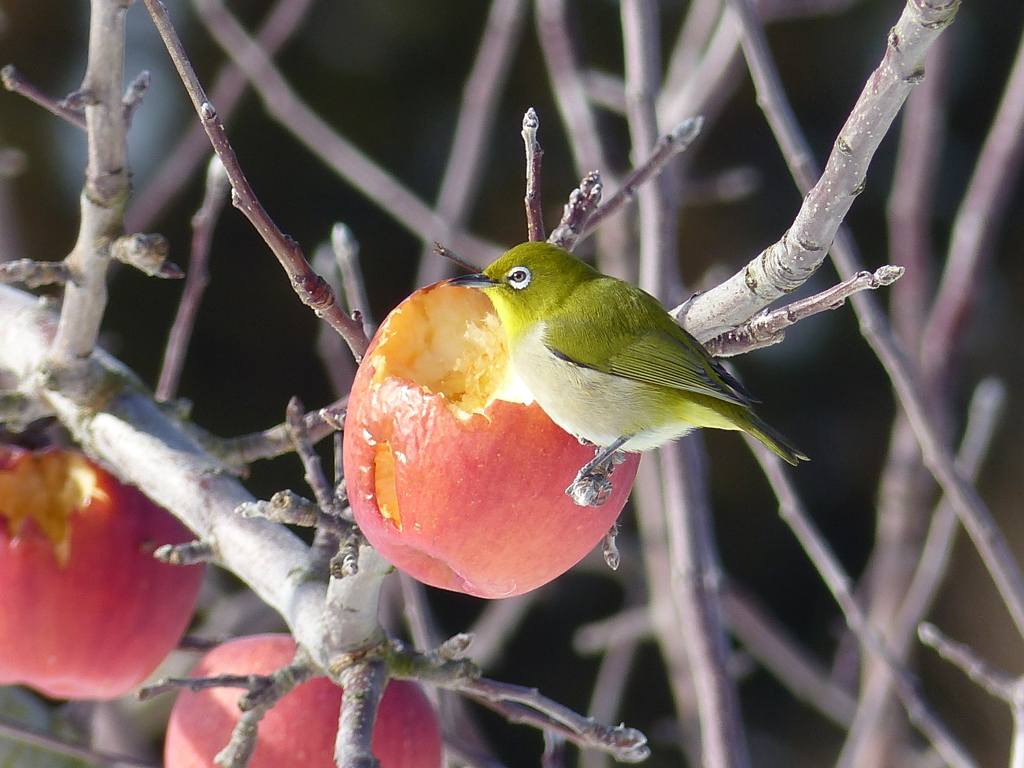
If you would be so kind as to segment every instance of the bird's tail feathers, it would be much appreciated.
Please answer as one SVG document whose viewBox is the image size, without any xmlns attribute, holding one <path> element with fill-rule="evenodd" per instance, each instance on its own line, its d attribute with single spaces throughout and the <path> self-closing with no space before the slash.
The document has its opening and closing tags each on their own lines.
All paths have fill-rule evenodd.
<svg viewBox="0 0 1024 768">
<path fill-rule="evenodd" d="M 791 443 L 791 442 L 772 427 L 755 415 L 749 412 L 749 422 L 741 426 L 745 431 L 765 445 L 769 449 L 791 465 L 796 466 L 799 461 L 806 461 L 810 458 Z"/>
</svg>

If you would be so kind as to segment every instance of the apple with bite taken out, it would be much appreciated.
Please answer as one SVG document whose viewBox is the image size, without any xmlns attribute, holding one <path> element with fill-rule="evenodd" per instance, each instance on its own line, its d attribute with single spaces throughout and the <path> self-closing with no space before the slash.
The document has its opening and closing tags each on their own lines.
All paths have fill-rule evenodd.
<svg viewBox="0 0 1024 768">
<path fill-rule="evenodd" d="M 639 454 L 631 454 L 612 472 L 613 491 L 604 506 L 579 507 L 564 493 L 582 466 L 592 459 L 595 451 L 555 425 L 535 402 L 511 370 L 504 331 L 489 299 L 480 291 L 441 283 L 419 290 L 397 307 L 382 324 L 359 368 L 351 392 L 344 434 L 344 465 L 349 497 L 356 520 L 371 544 L 394 565 L 426 584 L 493 599 L 524 593 L 549 582 L 577 563 L 603 539 L 623 508 L 637 470 Z"/>
<path fill-rule="evenodd" d="M 194 538 L 186 526 L 134 487 L 125 485 L 79 452 L 57 449 L 34 452 L 4 445 L 0 449 L 0 684 L 22 683 L 55 698 L 112 699 L 129 692 L 149 676 L 179 642 L 193 614 L 204 571 L 203 565 L 175 566 L 159 562 L 152 554 L 159 545 L 183 543 Z"/>
</svg>

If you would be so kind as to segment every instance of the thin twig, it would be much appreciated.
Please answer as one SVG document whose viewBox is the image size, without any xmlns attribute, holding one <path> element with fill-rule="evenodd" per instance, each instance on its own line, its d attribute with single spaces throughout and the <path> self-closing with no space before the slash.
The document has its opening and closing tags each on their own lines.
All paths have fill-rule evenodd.
<svg viewBox="0 0 1024 768">
<path fill-rule="evenodd" d="M 636 763 L 646 759 L 650 752 L 644 735 L 637 730 L 623 726 L 605 726 L 581 715 L 541 695 L 537 690 L 483 678 L 446 681 L 439 683 L 499 713 L 510 722 L 530 724 L 545 730 L 551 730 L 580 747 L 604 750 L 621 762 Z"/>
<path fill-rule="evenodd" d="M 922 368 L 926 379 L 932 380 L 942 375 L 950 364 L 954 348 L 963 334 L 966 315 L 977 295 L 980 271 L 990 256 L 997 228 L 1002 221 L 1013 190 L 1024 154 L 1024 36 L 1022 36 L 1010 76 L 1004 90 L 1001 102 L 978 159 L 953 226 L 945 268 L 933 306 L 921 339 Z"/>
<path fill-rule="evenodd" d="M 886 265 L 873 272 L 862 271 L 830 288 L 781 308 L 763 310 L 740 326 L 707 341 L 703 345 L 710 354 L 720 357 L 733 356 L 781 342 L 785 337 L 785 329 L 802 320 L 815 314 L 840 308 L 852 294 L 864 290 L 871 290 L 890 285 L 903 275 L 903 268 Z"/>
<path fill-rule="evenodd" d="M 945 574 L 958 527 L 956 513 L 949 501 L 944 499 L 935 510 L 914 572 L 905 591 L 900 592 L 901 602 L 897 605 L 887 635 L 889 644 L 897 658 L 905 658 L 916 626 L 927 614 Z M 958 466 L 970 479 L 976 477 L 987 454 L 999 422 L 1005 395 L 1004 387 L 997 380 L 985 380 L 976 388 L 968 413 L 967 423 L 957 459 Z M 862 754 L 876 738 L 878 724 L 885 715 L 885 703 L 891 689 L 889 677 L 883 668 L 867 666 L 855 715 L 838 762 L 839 766 L 861 766 Z"/>
<path fill-rule="evenodd" d="M 548 242 L 571 251 L 580 238 L 589 220 L 597 209 L 603 192 L 603 185 L 598 171 L 592 171 L 584 176 L 579 186 L 570 193 L 569 199 L 563 210 L 563 215 L 558 226 L 548 235 Z"/>
<path fill-rule="evenodd" d="M 268 114 L 288 130 L 328 167 L 337 173 L 409 231 L 429 243 L 447 236 L 455 249 L 488 264 L 501 253 L 497 247 L 461 230 L 452 231 L 451 224 L 334 130 L 299 97 L 267 55 L 246 32 L 220 0 L 193 0 L 193 4 L 212 35 L 243 71 L 261 98 Z"/>
<path fill-rule="evenodd" d="M 199 165 L 210 156 L 210 143 L 200 121 L 191 122 L 175 145 L 167 151 L 164 162 L 143 187 L 134 193 L 125 215 L 127 231 L 141 231 L 149 229 L 160 215 L 191 179 Z M 265 18 L 256 35 L 257 43 L 271 56 L 275 55 L 302 23 L 314 0 L 278 0 Z M 245 93 L 248 81 L 236 64 L 229 60 L 215 76 L 209 100 L 217 106 L 222 120 L 228 123 Z"/>
<path fill-rule="evenodd" d="M 144 98 L 151 86 L 151 76 L 149 70 L 143 70 L 129 83 L 122 98 L 123 116 L 126 128 L 130 130 L 135 113 L 142 106 Z"/>
<path fill-rule="evenodd" d="M 722 588 L 722 606 L 730 631 L 749 654 L 799 699 L 804 701 L 838 724 L 846 726 L 852 721 L 857 704 L 853 695 L 836 684 L 821 663 L 756 602 L 755 598 L 728 578 Z M 608 618 L 581 627 L 575 634 L 573 645 L 577 653 L 586 654 L 610 650 L 625 644 L 650 638 L 654 633 L 654 623 L 648 606 L 626 609 Z"/>
<path fill-rule="evenodd" d="M 603 203 L 589 219 L 584 228 L 582 237 L 586 237 L 608 218 L 621 210 L 636 197 L 637 190 L 654 178 L 675 155 L 686 150 L 700 134 L 704 123 L 701 116 L 685 119 L 669 133 L 659 138 L 645 160 L 624 179 L 620 188 Z"/>
<path fill-rule="evenodd" d="M 371 337 L 375 329 L 359 261 L 359 244 L 350 228 L 342 223 L 336 223 L 331 230 L 331 248 L 341 280 L 342 291 L 350 312 L 362 325 L 366 334 Z"/>
<path fill-rule="evenodd" d="M 171 248 L 169 242 L 161 234 L 134 234 L 119 236 L 109 243 L 108 256 L 122 263 L 132 266 L 150 276 L 166 279 L 181 279 L 185 273 L 175 264 L 167 259 Z"/>
<path fill-rule="evenodd" d="M 888 205 L 889 243 L 892 261 L 908 268 L 908 274 L 894 286 L 889 303 L 894 329 L 907 349 L 917 351 L 928 305 L 934 290 L 930 203 L 942 147 L 941 136 L 944 123 L 945 51 L 951 46 L 949 35 L 942 35 L 932 47 L 927 56 L 928 76 L 911 94 L 904 109 L 897 166 Z M 910 634 L 916 621 L 902 630 L 895 628 L 896 616 L 920 558 L 934 493 L 934 482 L 922 464 L 920 448 L 906 416 L 898 411 L 892 425 L 889 449 L 878 486 L 876 512 L 875 542 L 862 578 L 871 621 L 882 630 L 898 658 L 905 659 L 910 647 Z M 861 694 L 855 723 L 848 733 L 840 758 L 840 767 L 868 768 L 888 765 L 905 751 L 909 727 L 897 701 L 892 696 L 886 673 L 869 657 L 861 666 Z M 941 388 L 924 381 L 931 410 L 940 423 L 948 424 L 953 420 Z"/>
<path fill-rule="evenodd" d="M 227 468 L 238 474 L 244 474 L 248 465 L 255 461 L 283 455 L 294 450 L 286 425 L 282 423 L 263 431 L 231 438 L 217 438 L 208 434 L 197 435 L 197 440 Z M 305 414 L 305 428 L 314 445 L 342 426 L 348 396 L 329 406 Z"/>
<path fill-rule="evenodd" d="M 753 597 L 731 580 L 727 580 L 722 592 L 723 609 L 731 632 L 750 654 L 797 698 L 802 700 L 841 726 L 848 726 L 853 719 L 857 704 L 854 695 L 831 680 L 827 669 L 760 605 Z"/>
<path fill-rule="evenodd" d="M 146 4 L 215 150 L 223 163 L 233 190 L 233 202 L 246 216 L 267 244 L 285 270 L 291 285 L 301 300 L 332 325 L 346 340 L 358 360 L 366 349 L 368 342 L 360 326 L 341 310 L 330 288 L 323 279 L 314 273 L 305 259 L 297 243 L 281 231 L 263 208 L 245 177 L 234 151 L 227 139 L 224 128 L 213 105 L 209 101 L 191 65 L 161 0 L 145 0 Z"/>
<path fill-rule="evenodd" d="M 625 91 L 623 81 L 619 76 L 595 69 L 587 69 L 581 75 L 588 99 L 596 105 L 604 108 L 616 114 L 625 115 Z"/>
<path fill-rule="evenodd" d="M 0 283 L 22 283 L 31 288 L 52 284 L 62 285 L 66 283 L 70 277 L 67 265 L 63 262 L 55 262 L 37 261 L 30 259 L 20 259 L 16 260 L 0 263 Z"/>
<path fill-rule="evenodd" d="M 493 133 L 495 121 L 500 112 L 498 108 L 525 24 L 529 0 L 492 0 L 488 17 L 481 35 L 476 56 L 462 92 L 462 100 L 435 209 L 438 215 L 449 224 L 449 230 L 424 241 L 416 282 L 417 287 L 431 284 L 451 275 L 448 265 L 431 258 L 432 240 L 453 241 L 455 232 L 464 228 L 471 212 L 483 173 L 487 147 Z"/>
<path fill-rule="evenodd" d="M 1021 696 L 1020 685 L 1017 680 L 991 666 L 983 660 L 968 646 L 954 641 L 944 634 L 933 624 L 926 622 L 918 627 L 918 636 L 922 643 L 934 649 L 945 659 L 961 669 L 971 679 L 993 696 L 1010 703 Z"/>
<path fill-rule="evenodd" d="M 673 571 L 672 590 L 690 666 L 699 718 L 703 764 L 709 768 L 741 768 L 750 764 L 735 681 L 728 671 L 729 649 L 720 596 L 721 571 L 712 527 L 702 445 L 694 434 L 660 448 L 661 476 L 664 492 L 669 548 Z"/>
<path fill-rule="evenodd" d="M 322 469 L 322 464 L 319 456 L 315 451 L 306 429 L 304 418 L 304 408 L 300 400 L 293 396 L 289 401 L 286 410 L 286 423 L 290 439 L 303 465 L 306 482 L 313 491 L 318 504 L 324 512 L 340 517 L 341 512 L 336 506 L 333 488 L 327 481 Z"/>
<path fill-rule="evenodd" d="M 1024 677 L 1012 678 L 989 665 L 968 646 L 954 642 L 943 634 L 933 624 L 925 623 L 919 627 L 918 635 L 922 642 L 932 647 L 944 658 L 960 668 L 974 681 L 992 695 L 1009 704 L 1013 720 L 1013 730 L 1009 768 L 1024 768 Z"/>
<path fill-rule="evenodd" d="M 933 45 L 926 59 L 927 77 L 909 96 L 903 111 L 896 165 L 887 206 L 889 258 L 893 263 L 905 267 L 909 273 L 891 292 L 890 313 L 895 331 L 908 349 L 917 349 L 933 289 L 934 264 L 931 237 L 931 209 L 939 166 L 943 153 L 947 102 L 950 36 L 942 35 Z"/>
<path fill-rule="evenodd" d="M 266 682 L 250 689 L 240 700 L 241 715 L 234 727 L 229 742 L 214 758 L 214 762 L 223 768 L 244 768 L 248 763 L 256 747 L 259 723 L 277 702 L 297 686 L 321 674 L 320 670 L 311 664 L 300 649 L 292 663 L 265 677 Z"/>
<path fill-rule="evenodd" d="M 484 670 L 497 665 L 528 613 L 545 596 L 545 590 L 541 588 L 524 594 L 489 602 L 485 606 L 468 631 L 474 638 L 472 648 L 472 659 Z"/>
<path fill-rule="evenodd" d="M 37 104 L 55 115 L 62 118 L 79 129 L 86 130 L 86 120 L 81 111 L 67 107 L 62 100 L 53 98 L 32 84 L 12 65 L 9 64 L 0 69 L 0 79 L 7 90 L 18 94 Z"/>
<path fill-rule="evenodd" d="M 873 654 L 884 664 L 896 692 L 904 704 L 911 719 L 940 754 L 955 768 L 972 768 L 976 765 L 970 756 L 931 710 L 920 694 L 912 677 L 896 659 L 877 632 L 870 624 L 852 592 L 852 582 L 840 563 L 806 512 L 780 460 L 753 438 L 746 440 L 755 454 L 779 502 L 779 514 L 790 527 L 842 610 L 847 624 L 860 640 L 862 647 Z"/>
<path fill-rule="evenodd" d="M 208 166 L 203 201 L 191 220 L 192 230 L 191 250 L 186 281 L 176 315 L 169 334 L 155 396 L 159 401 L 166 401 L 175 397 L 182 372 L 195 321 L 202 295 L 209 281 L 208 261 L 216 222 L 227 200 L 230 186 L 224 167 L 218 156 L 214 154 Z"/>
<path fill-rule="evenodd" d="M 660 29 L 657 7 L 654 0 L 623 0 L 620 7 L 623 38 L 626 114 L 631 140 L 631 159 L 634 166 L 640 166 L 655 148 L 658 137 L 655 97 L 660 87 Z M 653 295 L 664 297 L 666 285 L 664 270 L 675 263 L 674 215 L 663 180 L 656 176 L 638 189 L 639 249 L 639 286 Z"/>
<path fill-rule="evenodd" d="M 686 632 L 681 631 L 683 624 L 674 599 L 674 565 L 669 551 L 663 487 L 658 466 L 655 462 L 641 461 L 633 491 L 641 542 L 648 593 L 648 611 L 666 670 L 676 709 L 676 719 L 685 733 L 698 731 L 694 686 L 686 643 Z M 698 751 L 693 762 L 699 764 L 700 755 Z"/>
<path fill-rule="evenodd" d="M 565 0 L 535 0 L 534 11 L 537 32 L 552 88 L 573 156 L 577 173 L 581 176 L 593 169 L 601 169 L 608 176 L 611 168 L 604 151 L 595 117 L 587 98 L 577 54 L 568 21 L 569 8 Z"/>
<path fill-rule="evenodd" d="M 545 240 L 545 231 L 539 186 L 543 151 L 537 138 L 539 119 L 535 110 L 531 106 L 523 117 L 522 130 L 526 156 L 526 188 L 524 200 L 527 224 L 528 240 L 532 242 L 539 242 Z"/>
</svg>

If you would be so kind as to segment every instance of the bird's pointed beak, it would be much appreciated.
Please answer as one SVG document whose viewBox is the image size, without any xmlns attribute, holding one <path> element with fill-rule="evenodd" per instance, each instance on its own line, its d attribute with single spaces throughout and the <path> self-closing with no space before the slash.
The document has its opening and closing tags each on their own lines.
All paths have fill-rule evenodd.
<svg viewBox="0 0 1024 768">
<path fill-rule="evenodd" d="M 446 281 L 446 285 L 451 285 L 475 288 L 486 288 L 495 286 L 499 283 L 483 273 L 475 273 L 452 278 Z"/>
</svg>

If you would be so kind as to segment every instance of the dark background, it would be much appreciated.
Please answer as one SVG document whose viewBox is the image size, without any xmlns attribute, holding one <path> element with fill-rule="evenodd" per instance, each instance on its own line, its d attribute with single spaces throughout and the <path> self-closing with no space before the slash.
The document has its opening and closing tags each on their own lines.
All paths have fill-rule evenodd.
<svg viewBox="0 0 1024 768">
<path fill-rule="evenodd" d="M 321 0 L 277 60 L 289 81 L 328 122 L 423 199 L 434 200 L 444 168 L 461 95 L 488 8 L 478 0 Z M 888 378 L 860 336 L 849 307 L 799 324 L 784 344 L 740 358 L 736 365 L 763 403 L 759 411 L 814 459 L 795 471 L 805 503 L 852 575 L 859 576 L 872 542 L 874 498 L 894 409 Z M 317 321 L 296 299 L 276 262 L 242 216 L 228 208 L 217 227 L 207 292 L 179 393 L 193 402 L 196 422 L 218 434 L 235 435 L 278 424 L 292 394 L 313 408 L 334 399 L 315 350 Z M 373 312 L 378 319 L 411 291 L 421 244 L 291 138 L 249 95 L 228 130 L 250 182 L 274 220 L 310 254 L 339 220 L 356 235 Z M 789 532 L 752 457 L 733 434 L 707 434 L 718 541 L 728 573 L 756 593 L 784 624 L 828 662 L 841 626 L 839 611 Z M 690 285 L 714 267 L 729 274 L 783 234 L 801 202 L 745 76 L 698 148 L 691 170 L 697 181 L 738 165 L 755 170 L 760 184 L 742 201 L 696 203 L 680 217 L 680 269 Z M 1010 408 L 979 486 L 1012 544 L 1020 546 L 1021 434 L 1021 190 L 1016 189 L 983 282 L 954 396 L 962 407 L 981 376 L 1000 375 L 1008 384 Z M 895 0 L 862 0 L 840 15 L 772 23 L 768 37 L 799 121 L 823 162 L 903 6 Z M 1014 56 L 1024 12 L 1018 0 L 967 0 L 947 34 L 954 36 L 947 134 L 933 220 L 937 254 L 945 248 L 946 237 Z M 539 111 L 544 157 L 543 189 L 549 228 L 577 181 L 530 18 L 513 65 L 470 229 L 506 247 L 525 239 L 521 116 L 530 105 Z M 0 144 L 25 151 L 29 167 L 14 183 L 21 257 L 60 260 L 74 244 L 84 164 L 84 135 L 16 95 L 0 92 Z M 624 600 L 620 588 L 597 569 L 563 576 L 547 590 L 509 645 L 505 660 L 490 676 L 532 686 L 576 709 L 585 709 L 597 662 L 574 655 L 570 637 L 579 624 L 613 614 Z M 85 2 L 6 0 L 0 63 L 14 63 L 32 82 L 57 96 L 76 88 L 84 72 L 89 10 Z M 799 703 L 764 672 L 754 671 L 741 687 L 754 761 L 758 766 L 831 764 L 841 741 L 841 731 Z M 153 72 L 153 86 L 130 134 L 134 183 L 141 189 L 194 114 L 141 2 L 129 10 L 128 79 L 144 68 Z M 1021 671 L 1021 645 L 973 549 L 961 545 L 932 620 L 1013 675 Z M 120 268 L 113 278 L 104 341 L 122 359 L 153 384 L 181 286 Z M 926 651 L 920 653 L 925 692 L 957 733 L 986 765 L 1006 764 L 1009 718 L 1005 709 Z M 652 767 L 680 764 L 664 724 L 672 715 L 671 697 L 653 644 L 638 655 L 621 718 L 653 737 Z M 848 221 L 870 268 L 888 260 L 884 217 L 896 147 L 895 132 L 884 141 Z M 608 0 L 576 2 L 575 21 L 584 57 L 593 66 L 621 75 L 619 4 Z M 152 228 L 170 238 L 174 260 L 187 267 L 189 220 L 203 193 L 200 173 Z M 168 5 L 201 78 L 208 83 L 225 58 L 183 2 Z M 483 720 L 507 765 L 537 765 L 539 734 L 483 715 Z M 262 498 L 285 486 L 302 491 L 300 467 L 293 457 L 255 465 L 248 486 Z M 446 631 L 463 631 L 482 606 L 470 597 L 431 592 Z M 615 172 L 626 169 L 627 135 L 622 118 L 602 112 L 601 123 Z M 662 1 L 663 51 L 670 50 L 686 3 Z M 242 21 L 256 25 L 269 3 L 235 3 Z M 820 288 L 836 279 L 826 264 L 812 286 Z"/>
</svg>

